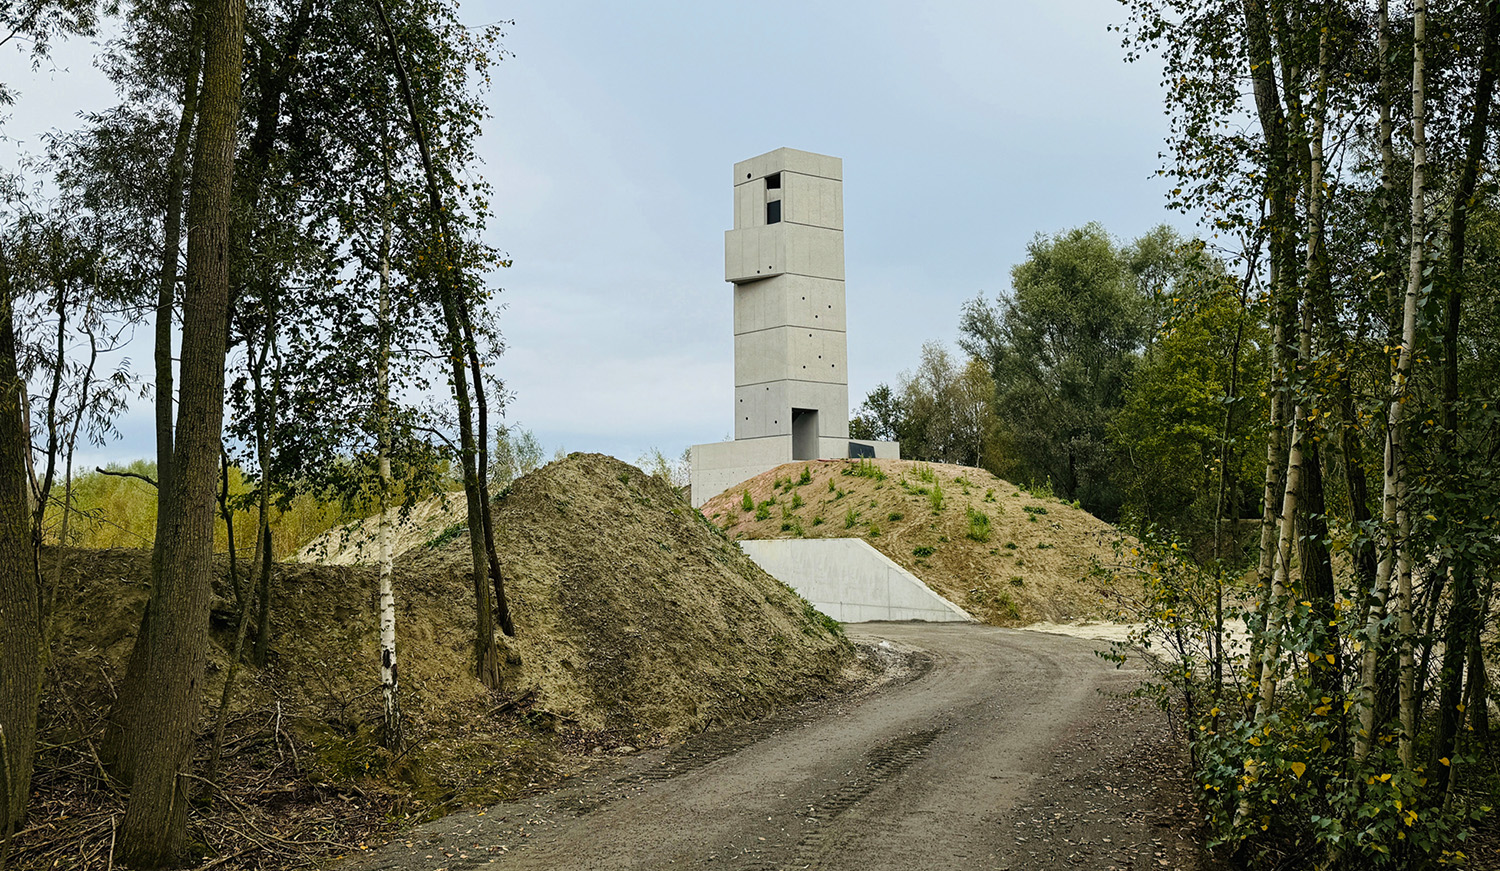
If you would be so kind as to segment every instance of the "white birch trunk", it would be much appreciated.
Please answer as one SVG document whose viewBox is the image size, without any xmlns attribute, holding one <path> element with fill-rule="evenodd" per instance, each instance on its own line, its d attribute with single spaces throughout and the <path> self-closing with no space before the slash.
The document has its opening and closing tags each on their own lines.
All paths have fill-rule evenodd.
<svg viewBox="0 0 1500 871">
<path fill-rule="evenodd" d="M 392 577 L 393 570 L 390 505 L 391 471 L 389 452 L 390 432 L 389 393 L 389 359 L 390 353 L 389 330 L 389 255 L 391 227 L 388 214 L 383 227 L 380 272 L 380 345 L 377 376 L 378 380 L 379 425 L 378 444 L 379 501 L 378 545 L 379 567 L 380 678 L 382 689 L 386 746 L 394 750 L 401 746 L 401 725 L 396 644 L 396 616 Z"/>
<path fill-rule="evenodd" d="M 1404 481 L 1403 422 L 1407 385 L 1416 337 L 1416 316 L 1422 283 L 1426 224 L 1424 194 L 1427 163 L 1425 129 L 1425 37 L 1427 13 L 1427 0 L 1415 0 L 1412 90 L 1412 130 L 1413 152 L 1411 207 L 1410 256 L 1403 312 L 1402 340 L 1391 385 L 1391 398 L 1388 425 L 1389 456 L 1393 465 L 1386 479 L 1394 484 L 1396 525 L 1387 549 L 1394 554 L 1397 580 L 1400 645 L 1400 715 L 1402 727 L 1399 750 L 1403 770 L 1409 773 L 1413 765 L 1412 739 L 1415 733 L 1415 704 L 1412 636 L 1412 567 L 1408 541 L 1411 525 Z"/>
</svg>

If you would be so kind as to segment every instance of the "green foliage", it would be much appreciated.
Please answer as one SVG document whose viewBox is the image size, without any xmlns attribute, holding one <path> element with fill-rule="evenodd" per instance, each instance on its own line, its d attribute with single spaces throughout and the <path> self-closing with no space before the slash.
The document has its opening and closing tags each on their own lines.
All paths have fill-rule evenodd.
<svg viewBox="0 0 1500 871">
<path fill-rule="evenodd" d="M 768 500 L 757 505 L 754 516 L 754 520 L 761 521 L 770 518 L 770 504 Z"/>
<path fill-rule="evenodd" d="M 888 521 L 895 522 L 904 519 L 904 513 L 899 511 L 893 511 L 888 513 Z"/>
<path fill-rule="evenodd" d="M 800 475 L 797 482 L 799 486 L 811 483 L 812 479 L 810 467 L 804 466 L 801 471 Z"/>
<path fill-rule="evenodd" d="M 925 545 L 921 545 L 913 549 L 913 556 L 920 558 L 925 558 L 934 555 L 936 551 L 934 547 Z"/>
<path fill-rule="evenodd" d="M 934 481 L 928 495 L 930 506 L 934 514 L 941 512 L 944 506 L 944 494 L 940 483 Z"/>
<path fill-rule="evenodd" d="M 1125 512 L 1137 522 L 1169 525 L 1200 541 L 1210 538 L 1218 490 L 1201 476 L 1182 473 L 1188 469 L 1217 468 L 1223 443 L 1226 410 L 1234 410 L 1229 438 L 1233 445 L 1253 445 L 1266 400 L 1257 398 L 1267 390 L 1261 355 L 1242 353 L 1238 368 L 1233 365 L 1235 340 L 1248 348 L 1266 341 L 1255 310 L 1241 305 L 1235 281 L 1213 272 L 1161 302 L 1164 319 L 1159 333 L 1137 368 L 1124 406 L 1111 424 L 1110 435 L 1122 460 L 1119 465 Z M 1264 448 L 1237 450 L 1228 483 L 1232 492 L 1252 492 L 1264 478 Z M 1233 379 L 1237 396 L 1232 405 L 1227 399 Z"/>
<path fill-rule="evenodd" d="M 794 493 L 790 503 L 790 508 L 793 510 L 800 508 L 805 503 L 800 493 Z"/>
<path fill-rule="evenodd" d="M 467 533 L 467 524 L 460 522 L 446 527 L 438 534 L 424 543 L 423 547 L 429 550 L 436 550 L 446 545 L 461 535 Z"/>
<path fill-rule="evenodd" d="M 852 529 L 858 523 L 859 517 L 859 512 L 851 508 L 846 513 L 844 520 L 844 529 Z"/>
<path fill-rule="evenodd" d="M 1035 515 L 1045 515 L 1049 513 L 1046 507 L 1038 505 L 1027 505 L 1023 507 L 1023 511 L 1030 515 L 1032 515 L 1034 520 Z"/>
<path fill-rule="evenodd" d="M 821 525 L 825 522 L 824 518 L 820 515 L 816 515 L 812 520 L 811 525 L 815 527 Z"/>
<path fill-rule="evenodd" d="M 868 525 L 867 529 L 869 537 L 873 538 L 881 536 L 881 531 L 877 524 L 872 520 Z"/>
<path fill-rule="evenodd" d="M 930 466 L 924 464 L 916 467 L 914 474 L 917 479 L 929 483 L 936 483 L 935 473 Z"/>
<path fill-rule="evenodd" d="M 846 476 L 867 478 L 883 482 L 887 477 L 886 473 L 872 461 L 865 459 L 861 459 L 852 464 L 844 463 L 840 473 Z"/>
<path fill-rule="evenodd" d="M 1122 248 L 1096 223 L 1051 236 L 1038 235 L 1028 247 L 1028 259 L 1012 270 L 1012 292 L 992 303 L 979 297 L 965 304 L 960 321 L 961 348 L 986 364 L 995 386 L 997 406 L 1007 409 L 993 442 L 1001 448 L 986 468 L 1010 480 L 1035 483 L 1052 480 L 1068 498 L 1076 498 L 1100 517 L 1115 518 L 1122 503 L 1108 427 L 1122 405 L 1139 354 L 1152 329 L 1150 299 L 1156 285 L 1180 282 L 1186 269 L 1169 230 L 1159 230 Z"/>
<path fill-rule="evenodd" d="M 988 542 L 991 535 L 991 522 L 989 516 L 983 512 L 971 508 L 966 509 L 968 524 L 968 528 L 966 532 L 966 537 L 977 542 Z"/>
<path fill-rule="evenodd" d="M 749 512 L 755 509 L 755 503 L 751 495 L 748 490 L 744 490 L 741 502 L 742 511 Z"/>
<path fill-rule="evenodd" d="M 844 629 L 842 624 L 825 614 L 819 611 L 803 599 L 803 610 L 804 616 L 810 624 L 820 627 L 826 632 L 837 637 L 844 637 Z"/>
</svg>

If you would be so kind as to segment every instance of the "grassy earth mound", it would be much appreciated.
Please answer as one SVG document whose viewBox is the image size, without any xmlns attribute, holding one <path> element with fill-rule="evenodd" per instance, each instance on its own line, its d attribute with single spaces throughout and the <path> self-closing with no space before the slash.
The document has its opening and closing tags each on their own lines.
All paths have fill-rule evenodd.
<svg viewBox="0 0 1500 871">
<path fill-rule="evenodd" d="M 901 460 L 822 460 L 783 464 L 707 501 L 701 513 L 735 539 L 819 538 L 859 537 L 982 621 L 999 625 L 1022 625 L 1040 621 L 1061 622 L 1114 617 L 1123 601 L 1106 573 L 1093 570 L 1118 564 L 1113 545 L 1124 533 L 1064 500 L 1031 494 L 979 468 Z"/>
<path fill-rule="evenodd" d="M 204 855 L 225 859 L 220 867 L 286 867 L 316 855 L 347 852 L 411 819 L 431 818 L 464 805 L 509 799 L 575 771 L 593 751 L 666 742 L 713 725 L 751 717 L 838 684 L 852 672 L 854 651 L 836 627 L 751 562 L 668 485 L 610 457 L 574 454 L 516 482 L 495 505 L 497 540 L 518 635 L 499 639 L 506 658 L 505 686 L 489 691 L 472 676 L 473 599 L 466 537 L 450 534 L 409 552 L 395 564 L 399 655 L 407 746 L 394 756 L 381 747 L 374 568 L 296 564 L 276 565 L 270 654 L 264 668 L 244 667 L 230 702 L 218 795 L 195 806 L 192 825 Z M 150 571 L 148 551 L 65 551 L 65 570 L 51 627 L 54 651 L 44 694 L 31 826 L 11 846 L 17 867 L 87 867 L 107 853 L 111 824 L 123 810 L 124 792 L 101 776 L 96 749 L 140 620 Z M 203 770 L 239 614 L 225 558 L 218 561 L 198 770 Z M 49 570 L 59 554 L 42 557 Z"/>
</svg>

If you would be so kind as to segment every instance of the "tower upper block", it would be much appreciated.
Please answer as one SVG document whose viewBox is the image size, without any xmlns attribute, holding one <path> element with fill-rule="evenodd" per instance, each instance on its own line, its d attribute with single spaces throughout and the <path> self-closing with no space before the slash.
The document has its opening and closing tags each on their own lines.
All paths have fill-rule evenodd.
<svg viewBox="0 0 1500 871">
<path fill-rule="evenodd" d="M 725 279 L 734 284 L 736 440 L 792 435 L 797 459 L 845 454 L 846 445 L 823 447 L 821 439 L 848 439 L 847 358 L 845 324 L 842 184 L 842 161 L 838 158 L 785 148 L 734 164 L 734 226 L 725 236 Z"/>
</svg>

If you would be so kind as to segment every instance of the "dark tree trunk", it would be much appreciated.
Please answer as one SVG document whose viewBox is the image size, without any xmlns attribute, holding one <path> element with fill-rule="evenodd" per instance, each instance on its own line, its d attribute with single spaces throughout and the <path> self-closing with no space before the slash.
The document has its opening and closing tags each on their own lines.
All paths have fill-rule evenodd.
<svg viewBox="0 0 1500 871">
<path fill-rule="evenodd" d="M 172 336 L 182 230 L 182 202 L 193 130 L 197 115 L 203 38 L 206 22 L 201 5 L 195 3 L 187 73 L 183 81 L 182 106 L 172 152 L 168 160 L 165 196 L 164 239 L 157 278 L 154 342 L 155 383 L 154 387 L 158 500 L 164 499 L 172 478 L 174 383 Z M 137 644 L 128 658 L 117 701 L 107 723 L 100 749 L 101 757 L 116 776 L 129 783 L 133 775 L 134 750 L 128 743 L 142 731 L 128 721 L 133 708 L 125 701 L 141 693 L 146 669 L 146 646 Z M 150 608 L 145 609 L 136 638 L 145 638 L 150 632 Z M 169 516 L 158 510 L 154 538 L 160 539 Z M 153 589 L 160 570 L 157 552 L 153 548 L 152 565 Z"/>
<path fill-rule="evenodd" d="M 32 545 L 28 508 L 30 483 L 27 459 L 29 448 L 21 399 L 23 387 L 17 372 L 15 338 L 12 321 L 11 290 L 8 276 L 0 274 L 0 865 L 4 864 L 6 846 L 24 818 L 30 784 L 37 715 L 42 643 L 36 552 Z"/>
<path fill-rule="evenodd" d="M 1468 209 L 1476 189 L 1478 174 L 1488 138 L 1488 118 L 1495 85 L 1497 56 L 1500 52 L 1500 15 L 1492 4 L 1485 4 L 1486 27 L 1473 113 L 1468 127 L 1465 160 L 1449 220 L 1448 259 L 1440 282 L 1446 293 L 1443 329 L 1442 394 L 1443 426 L 1439 433 L 1438 453 L 1450 488 L 1462 487 L 1462 465 L 1457 455 L 1457 433 L 1459 425 L 1458 363 L 1461 352 L 1459 333 L 1463 299 Z M 1478 596 L 1480 580 L 1475 566 L 1460 559 L 1450 565 L 1453 581 L 1451 604 L 1444 633 L 1445 649 L 1439 674 L 1439 720 L 1432 751 L 1432 759 L 1452 758 L 1462 717 L 1459 711 L 1465 661 L 1470 649 L 1469 638 L 1477 637 L 1481 610 Z M 1435 763 L 1431 768 L 1437 789 L 1445 789 L 1450 767 Z M 1435 600 L 1428 605 L 1436 612 Z"/>
<path fill-rule="evenodd" d="M 243 0 L 211 0 L 207 8 L 203 89 L 188 211 L 188 251 L 178 403 L 170 480 L 159 489 L 159 515 L 166 518 L 155 546 L 156 584 L 148 604 L 148 629 L 135 643 L 145 647 L 145 692 L 125 702 L 135 712 L 126 722 L 140 731 L 129 743 L 133 752 L 131 790 L 117 840 L 116 861 L 136 868 L 163 868 L 181 861 L 187 842 L 187 810 L 195 731 L 199 715 L 207 644 L 216 475 L 222 437 L 230 217 L 236 129 L 239 114 L 244 32 Z"/>
</svg>

